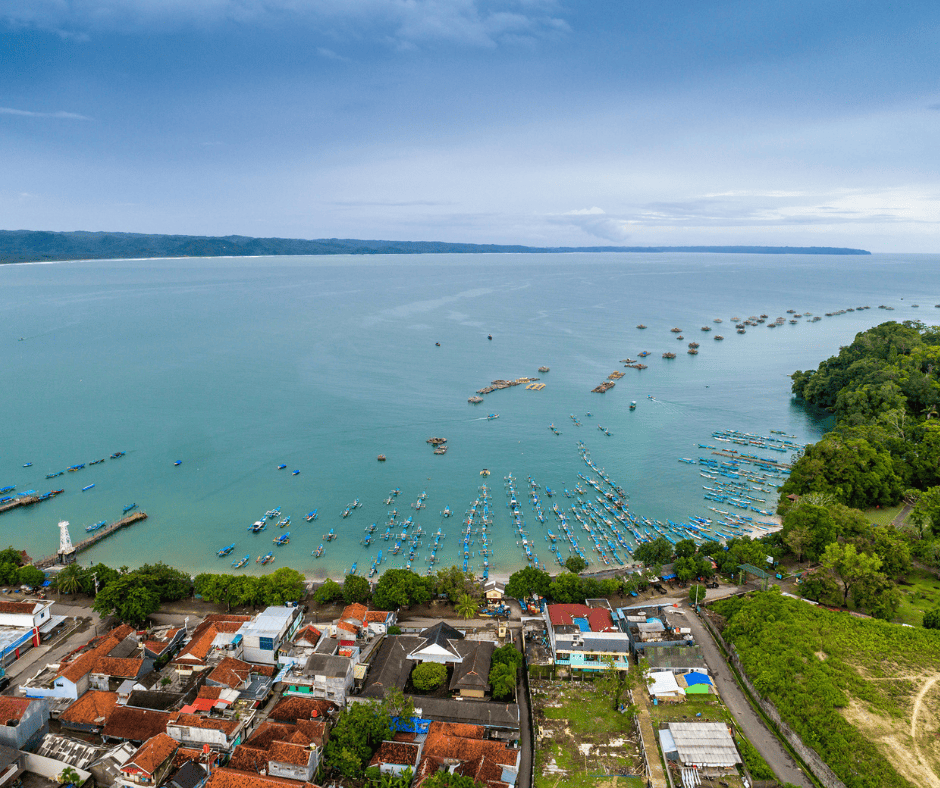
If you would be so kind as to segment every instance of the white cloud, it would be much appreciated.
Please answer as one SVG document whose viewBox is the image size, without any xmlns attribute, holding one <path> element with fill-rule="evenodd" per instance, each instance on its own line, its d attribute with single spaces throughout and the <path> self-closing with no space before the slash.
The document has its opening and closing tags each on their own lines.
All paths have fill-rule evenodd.
<svg viewBox="0 0 940 788">
<path fill-rule="evenodd" d="M 566 212 L 564 215 L 571 216 L 605 215 L 605 211 L 597 206 L 586 209 L 578 209 Z"/>
<path fill-rule="evenodd" d="M 92 120 L 92 118 L 79 114 L 65 111 L 47 112 L 40 112 L 24 110 L 6 107 L 0 107 L 0 115 L 5 115 L 38 118 L 67 119 L 72 120 Z"/>
</svg>

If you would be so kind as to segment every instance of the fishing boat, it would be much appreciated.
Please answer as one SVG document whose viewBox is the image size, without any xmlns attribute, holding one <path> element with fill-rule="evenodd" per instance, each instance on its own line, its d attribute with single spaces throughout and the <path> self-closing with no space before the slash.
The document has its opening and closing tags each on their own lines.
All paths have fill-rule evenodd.
<svg viewBox="0 0 940 788">
<path fill-rule="evenodd" d="M 290 532 L 286 532 L 278 536 L 273 539 L 273 543 L 277 546 L 282 546 L 289 543 L 290 539 Z"/>
<path fill-rule="evenodd" d="M 234 543 L 226 547 L 224 547 L 217 551 L 218 557 L 224 557 L 230 554 L 234 550 L 235 544 Z"/>
<path fill-rule="evenodd" d="M 91 489 L 95 487 L 95 484 L 91 484 L 82 488 L 82 490 L 83 492 Z"/>
<path fill-rule="evenodd" d="M 358 566 L 357 562 L 354 562 L 351 567 L 348 571 L 347 574 L 351 575 L 355 575 L 357 571 L 357 566 Z"/>
<path fill-rule="evenodd" d="M 294 476 L 296 476 L 300 474 L 300 470 L 299 469 L 297 470 L 293 470 L 291 475 Z"/>
<path fill-rule="evenodd" d="M 86 527 L 86 532 L 92 532 L 97 530 L 106 525 L 106 520 L 101 521 L 96 523 L 92 525 Z"/>
<path fill-rule="evenodd" d="M 324 551 L 324 547 L 322 543 L 313 554 L 315 558 L 318 558 L 322 556 Z"/>
<path fill-rule="evenodd" d="M 260 558 L 260 564 L 265 565 L 270 562 L 274 561 L 275 557 L 273 552 L 269 552 L 264 556 Z"/>
<path fill-rule="evenodd" d="M 31 467 L 33 463 L 32 462 L 28 462 L 23 465 L 24 468 Z"/>
<path fill-rule="evenodd" d="M 71 472 L 75 472 L 84 468 L 86 464 L 82 463 L 84 464 L 80 464 L 68 467 L 67 471 Z"/>
<path fill-rule="evenodd" d="M 55 478 L 64 474 L 65 471 L 60 471 L 55 473 L 47 474 L 45 478 L 48 479 Z"/>
<path fill-rule="evenodd" d="M 174 466 L 179 466 L 182 464 L 182 460 L 178 460 L 174 462 Z"/>
<path fill-rule="evenodd" d="M 315 509 L 306 515 L 306 521 L 309 522 L 313 521 L 317 518 L 318 514 L 318 510 Z"/>
<path fill-rule="evenodd" d="M 136 503 L 132 503 L 132 504 L 124 506 L 122 510 L 122 514 L 130 511 L 137 508 L 138 505 Z"/>
<path fill-rule="evenodd" d="M 444 511 L 443 509 L 442 516 L 445 518 L 450 517 L 453 513 L 449 506 L 445 506 Z"/>
<path fill-rule="evenodd" d="M 497 413 L 492 413 L 487 416 L 487 420 L 494 420 L 499 418 L 499 414 Z"/>
<path fill-rule="evenodd" d="M 629 408 L 632 411 L 636 409 L 637 405 L 636 401 L 631 401 Z"/>
<path fill-rule="evenodd" d="M 288 467 L 284 464 L 279 464 L 277 467 L 278 470 L 282 470 L 287 468 Z"/>
<path fill-rule="evenodd" d="M 280 517 L 281 509 L 280 505 L 274 509 L 270 510 L 265 513 L 265 518 L 276 519 Z"/>
<path fill-rule="evenodd" d="M 254 533 L 258 533 L 266 529 L 267 525 L 266 521 L 263 519 L 254 522 L 248 529 Z"/>
<path fill-rule="evenodd" d="M 118 451 L 111 454 L 110 457 L 112 459 L 116 459 L 125 456 L 126 452 L 122 451 Z"/>
<path fill-rule="evenodd" d="M 324 538 L 327 541 L 331 541 L 336 538 L 335 529 L 331 528 L 328 534 L 325 535 Z"/>
<path fill-rule="evenodd" d="M 250 555 L 246 554 L 243 558 L 232 562 L 232 568 L 238 569 L 244 567 L 248 563 L 250 559 Z"/>
<path fill-rule="evenodd" d="M 91 466 L 103 463 L 105 462 L 105 458 L 102 458 L 97 460 L 89 462 L 88 465 Z"/>
</svg>

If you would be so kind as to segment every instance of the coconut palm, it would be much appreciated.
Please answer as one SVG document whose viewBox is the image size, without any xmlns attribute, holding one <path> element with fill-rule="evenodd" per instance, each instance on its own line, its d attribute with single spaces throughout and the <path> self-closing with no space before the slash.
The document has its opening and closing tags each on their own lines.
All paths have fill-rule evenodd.
<svg viewBox="0 0 940 788">
<path fill-rule="evenodd" d="M 458 600 L 455 606 L 455 613 L 465 619 L 469 619 L 475 617 L 478 607 L 478 601 L 469 594 L 463 594 Z"/>
<path fill-rule="evenodd" d="M 77 593 L 81 587 L 81 579 L 82 569 L 75 563 L 69 565 L 59 572 L 56 579 L 56 587 L 60 593 L 71 594 Z"/>
</svg>

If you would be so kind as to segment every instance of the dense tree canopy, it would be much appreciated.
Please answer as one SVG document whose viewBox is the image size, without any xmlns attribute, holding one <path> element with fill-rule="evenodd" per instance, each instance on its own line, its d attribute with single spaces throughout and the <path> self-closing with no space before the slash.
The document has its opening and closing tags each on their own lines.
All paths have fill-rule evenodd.
<svg viewBox="0 0 940 788">
<path fill-rule="evenodd" d="M 519 599 L 529 598 L 534 595 L 547 596 L 551 585 L 551 579 L 547 572 L 530 566 L 527 566 L 511 575 L 506 586 L 506 595 Z"/>
</svg>

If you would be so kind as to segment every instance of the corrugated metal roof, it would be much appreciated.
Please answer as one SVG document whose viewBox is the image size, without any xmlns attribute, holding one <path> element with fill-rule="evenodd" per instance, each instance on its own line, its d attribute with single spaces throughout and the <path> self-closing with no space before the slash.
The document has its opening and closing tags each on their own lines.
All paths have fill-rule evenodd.
<svg viewBox="0 0 940 788">
<path fill-rule="evenodd" d="M 705 766 L 730 767 L 742 762 L 728 727 L 725 723 L 715 722 L 684 722 L 682 723 L 669 723 L 667 727 L 674 739 L 681 763 Z"/>
</svg>

